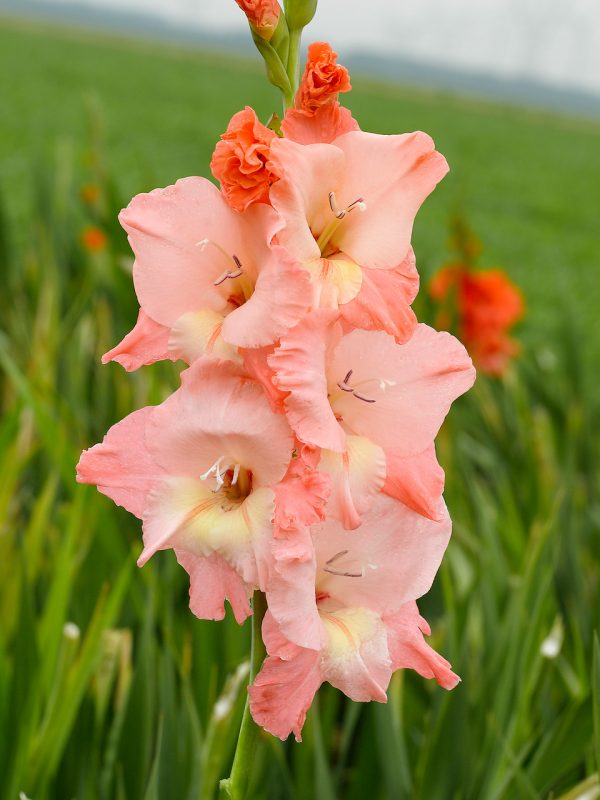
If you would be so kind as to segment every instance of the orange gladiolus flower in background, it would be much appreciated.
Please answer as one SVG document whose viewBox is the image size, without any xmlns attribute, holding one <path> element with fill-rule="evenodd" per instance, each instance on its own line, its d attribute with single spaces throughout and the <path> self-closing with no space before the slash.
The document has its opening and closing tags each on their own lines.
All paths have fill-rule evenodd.
<svg viewBox="0 0 600 800">
<path fill-rule="evenodd" d="M 481 249 L 480 243 L 470 232 L 462 220 L 455 220 L 452 241 L 461 254 L 461 260 L 446 265 L 435 275 L 429 286 L 429 294 L 440 306 L 436 321 L 437 326 L 455 330 L 479 369 L 493 375 L 501 375 L 509 363 L 520 351 L 520 344 L 509 336 L 509 331 L 524 314 L 524 300 L 520 290 L 501 268 L 486 270 L 475 269 L 474 262 Z"/>
<path fill-rule="evenodd" d="M 107 242 L 107 237 L 103 230 L 96 226 L 90 225 L 83 229 L 80 237 L 82 246 L 89 252 L 97 252 L 106 248 Z"/>
</svg>

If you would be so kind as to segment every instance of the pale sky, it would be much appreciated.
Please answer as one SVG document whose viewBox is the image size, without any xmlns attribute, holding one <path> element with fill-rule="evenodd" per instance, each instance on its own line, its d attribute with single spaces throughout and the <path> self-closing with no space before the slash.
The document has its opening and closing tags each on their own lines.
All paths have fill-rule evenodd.
<svg viewBox="0 0 600 800">
<path fill-rule="evenodd" d="M 554 86 L 584 89 L 600 95 L 600 0 L 320 0 L 316 18 L 307 30 L 305 40 L 328 39 L 338 51 L 360 48 L 439 65 L 446 65 L 503 76 L 533 78 Z M 246 25 L 244 16 L 233 0 L 67 0 L 76 5 L 91 5 L 148 12 L 207 31 L 243 31 Z"/>
</svg>

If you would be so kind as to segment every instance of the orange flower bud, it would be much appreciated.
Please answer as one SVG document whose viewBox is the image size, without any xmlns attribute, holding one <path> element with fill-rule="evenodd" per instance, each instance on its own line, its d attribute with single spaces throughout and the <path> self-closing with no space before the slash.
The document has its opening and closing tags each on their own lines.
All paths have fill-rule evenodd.
<svg viewBox="0 0 600 800">
<path fill-rule="evenodd" d="M 351 87 L 349 74 L 346 68 L 336 63 L 337 54 L 327 42 L 317 42 L 310 45 L 308 49 L 308 58 L 304 73 L 295 100 L 296 108 L 309 113 L 315 113 L 319 108 L 336 101 L 339 93 L 350 91 Z"/>
<path fill-rule="evenodd" d="M 270 185 L 278 178 L 267 167 L 270 156 L 270 145 L 276 134 L 260 122 L 252 108 L 247 107 L 232 117 L 227 129 L 216 146 L 211 162 L 211 170 L 215 178 L 220 181 L 222 193 L 231 207 L 241 212 L 254 202 L 268 202 Z"/>
<path fill-rule="evenodd" d="M 235 0 L 239 7 L 244 11 L 253 30 L 262 38 L 269 42 L 278 25 L 281 9 L 277 0 Z"/>
<path fill-rule="evenodd" d="M 90 252 L 97 252 L 105 249 L 107 242 L 107 237 L 103 230 L 95 226 L 86 226 L 81 233 L 81 243 L 84 248 Z"/>
</svg>

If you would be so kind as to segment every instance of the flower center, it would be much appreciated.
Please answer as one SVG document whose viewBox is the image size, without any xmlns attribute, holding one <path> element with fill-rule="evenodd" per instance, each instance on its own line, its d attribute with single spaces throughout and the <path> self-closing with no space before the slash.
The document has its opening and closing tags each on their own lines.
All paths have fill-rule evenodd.
<svg viewBox="0 0 600 800">
<path fill-rule="evenodd" d="M 252 491 L 252 472 L 234 460 L 222 455 L 207 471 L 200 476 L 200 480 L 207 480 L 214 476 L 215 484 L 213 492 L 222 496 L 233 503 L 242 503 Z"/>
<path fill-rule="evenodd" d="M 344 378 L 336 383 L 339 391 L 335 392 L 329 394 L 329 398 L 330 404 L 334 404 L 335 400 L 341 397 L 345 394 L 350 394 L 355 398 L 365 403 L 372 404 L 377 400 L 368 396 L 368 390 L 364 394 L 361 388 L 375 384 L 379 390 L 384 391 L 388 388 L 393 387 L 397 385 L 395 381 L 385 378 L 368 378 L 351 385 L 350 383 L 353 373 L 353 369 L 349 369 Z"/>
<path fill-rule="evenodd" d="M 216 277 L 212 284 L 217 287 L 227 284 L 228 281 L 232 281 L 233 285 L 227 286 L 228 295 L 228 300 L 236 309 L 250 298 L 253 293 L 254 289 L 252 282 L 243 268 L 241 261 L 237 255 L 228 253 L 223 247 L 213 240 L 205 238 L 197 242 L 195 246 L 199 247 L 202 252 L 209 246 L 214 247 L 227 262 L 227 268 Z"/>
<path fill-rule="evenodd" d="M 358 198 L 343 209 L 339 209 L 336 202 L 335 194 L 333 191 L 328 194 L 329 203 L 333 216 L 316 240 L 323 257 L 327 257 L 327 255 L 332 255 L 335 250 L 330 245 L 332 239 L 342 222 L 349 214 L 356 210 L 363 212 L 368 208 L 362 197 Z"/>
</svg>

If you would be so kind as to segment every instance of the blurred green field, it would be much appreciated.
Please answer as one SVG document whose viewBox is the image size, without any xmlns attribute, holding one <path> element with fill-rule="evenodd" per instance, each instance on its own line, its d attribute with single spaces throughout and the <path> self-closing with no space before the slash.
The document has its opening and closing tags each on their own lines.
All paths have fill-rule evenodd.
<svg viewBox="0 0 600 800">
<path fill-rule="evenodd" d="M 5 20 L 0 22 L 0 209 L 0 611 L 0 798 L 16 800 L 22 791 L 33 800 L 209 800 L 228 769 L 241 712 L 249 632 L 228 619 L 221 624 L 197 621 L 187 610 L 186 581 L 171 553 L 160 553 L 141 571 L 134 566 L 140 543 L 139 523 L 94 490 L 74 484 L 74 467 L 81 449 L 98 440 L 112 423 L 141 405 L 158 402 L 176 385 L 178 367 L 160 364 L 128 377 L 116 364 L 101 368 L 98 358 L 131 327 L 136 313 L 127 243 L 115 215 L 130 196 L 189 174 L 205 174 L 215 140 L 232 113 L 248 102 L 266 117 L 278 104 L 257 63 Z M 480 377 L 474 390 L 456 405 L 439 439 L 439 456 L 447 472 L 447 501 L 455 523 L 453 540 L 434 588 L 420 606 L 433 627 L 432 645 L 449 658 L 464 681 L 450 694 L 410 673 L 394 676 L 388 706 L 349 704 L 335 691 L 323 690 L 308 719 L 302 746 L 267 738 L 255 766 L 251 796 L 257 800 L 390 800 L 495 800 L 600 798 L 600 652 L 593 664 L 594 632 L 600 613 L 599 394 L 593 360 L 600 354 L 598 205 L 600 169 L 598 124 L 355 80 L 349 103 L 363 127 L 380 132 L 427 129 L 449 160 L 453 171 L 422 209 L 414 232 L 418 263 L 425 278 L 447 258 L 448 216 L 459 208 L 484 243 L 483 266 L 502 265 L 524 289 L 529 309 L 521 330 L 524 355 L 501 383 Z M 100 225 L 110 238 L 107 250 L 89 254 L 79 242 L 85 224 Z M 98 186 L 99 198 L 86 206 L 79 194 L 86 184 Z M 421 297 L 418 310 L 426 320 L 432 311 Z"/>
</svg>

